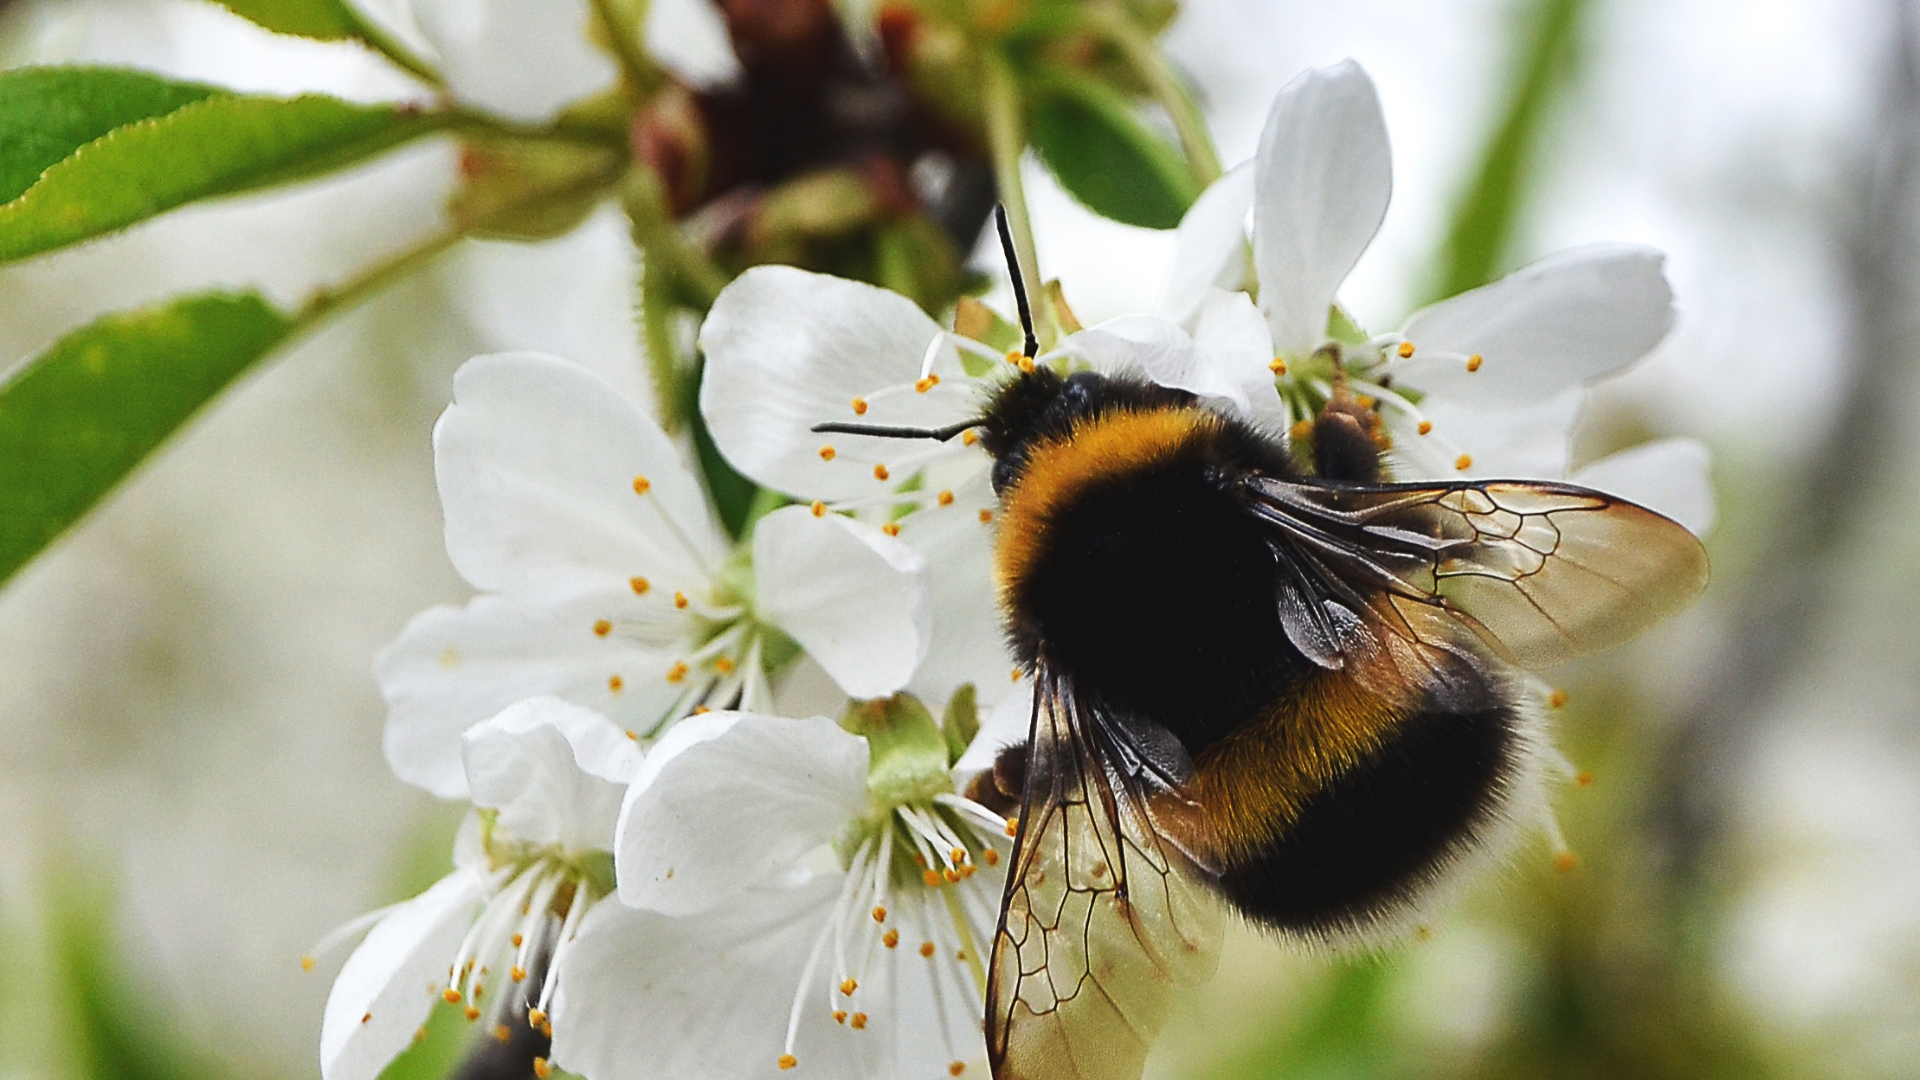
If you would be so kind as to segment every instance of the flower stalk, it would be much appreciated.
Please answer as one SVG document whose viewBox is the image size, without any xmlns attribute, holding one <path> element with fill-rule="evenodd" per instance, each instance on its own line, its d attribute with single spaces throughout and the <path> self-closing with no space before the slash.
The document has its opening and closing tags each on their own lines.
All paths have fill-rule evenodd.
<svg viewBox="0 0 1920 1080">
<path fill-rule="evenodd" d="M 1087 24 L 1114 45 L 1146 84 L 1155 99 L 1167 113 L 1180 140 L 1190 171 L 1201 188 L 1222 176 L 1222 167 L 1203 115 L 1185 84 L 1174 71 L 1156 42 L 1119 9 L 1090 4 L 1086 12 Z"/>
<path fill-rule="evenodd" d="M 1021 280 L 1027 294 L 1037 300 L 1045 297 L 1038 270 L 1038 259 L 1020 173 L 1020 161 L 1026 138 L 1020 114 L 1020 98 L 1015 78 L 1006 56 L 990 48 L 982 53 L 983 81 L 990 152 L 998 193 L 1007 213 Z M 1051 348 L 1061 336 L 1050 304 L 1036 303 L 1036 330 L 1043 348 Z"/>
</svg>

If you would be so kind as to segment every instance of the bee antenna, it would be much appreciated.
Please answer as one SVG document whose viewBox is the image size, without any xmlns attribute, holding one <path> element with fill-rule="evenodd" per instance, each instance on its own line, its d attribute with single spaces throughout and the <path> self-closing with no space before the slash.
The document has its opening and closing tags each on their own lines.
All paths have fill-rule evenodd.
<svg viewBox="0 0 1920 1080">
<path fill-rule="evenodd" d="M 1023 355 L 1030 359 L 1037 355 L 1038 346 L 1031 309 L 1014 244 L 1006 211 L 1003 203 L 996 203 L 995 215 L 998 234 L 1010 275 L 1018 312 L 1024 336 Z"/>
<path fill-rule="evenodd" d="M 857 424 L 830 422 L 814 425 L 810 430 L 816 433 L 845 433 L 887 438 L 918 439 L 930 439 L 942 442 L 948 441 L 969 429 L 985 422 L 985 418 L 977 417 L 939 428 L 924 428 Z"/>
</svg>

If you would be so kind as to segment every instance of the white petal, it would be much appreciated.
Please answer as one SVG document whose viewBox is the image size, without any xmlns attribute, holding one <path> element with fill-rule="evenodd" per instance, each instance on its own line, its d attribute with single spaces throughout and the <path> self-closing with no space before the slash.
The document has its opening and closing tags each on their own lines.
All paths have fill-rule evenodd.
<svg viewBox="0 0 1920 1080">
<path fill-rule="evenodd" d="M 549 696 L 521 701 L 467 731 L 463 737 L 464 759 L 472 801 L 477 807 L 498 811 L 497 826 L 514 839 L 540 845 L 559 845 L 574 850 L 610 850 L 626 784 L 640 766 L 641 754 L 636 742 L 601 715 Z"/>
<path fill-rule="evenodd" d="M 1245 398 L 1249 416 L 1277 433 L 1284 431 L 1291 417 L 1277 390 L 1271 364 L 1275 356 L 1269 329 L 1249 296 L 1243 292 L 1212 289 L 1196 315 L 1193 336 L 1198 361 L 1214 370 L 1218 378 L 1239 388 Z"/>
<path fill-rule="evenodd" d="M 1000 751 L 1006 747 L 1027 742 L 1031 735 L 1033 712 L 1033 685 L 1031 680 L 1023 678 L 984 718 L 979 730 L 953 769 L 957 784 L 962 787 L 973 775 L 992 767 Z"/>
<path fill-rule="evenodd" d="M 733 713 L 710 713 L 681 722 L 663 737 L 632 784 L 621 812 L 615 851 L 620 900 L 629 905 L 673 915 L 694 914 L 736 897 L 740 889 L 774 881 L 810 852 L 828 842 L 867 810 L 866 783 L 868 752 L 865 741 L 821 717 L 800 720 Z"/>
<path fill-rule="evenodd" d="M 735 894 L 711 912 L 680 919 L 603 902 L 588 914 L 561 979 L 555 1011 L 554 1061 L 562 1068 L 598 1080 L 652 1080 L 657 1077 L 685 1077 L 703 1080 L 764 1080 L 789 1075 L 851 1080 L 858 1075 L 851 1032 L 826 1016 L 826 965 L 822 965 L 802 1002 L 802 1024 L 794 1052 L 801 1065 L 792 1075 L 778 1070 L 788 1016 L 807 957 L 831 914 L 841 879 L 832 873 L 791 889 L 759 889 Z"/>
<path fill-rule="evenodd" d="M 333 985 L 325 1010 L 320 1045 L 322 1080 L 374 1080 L 397 1054 L 409 1045 L 437 999 L 451 961 L 474 917 L 483 887 L 481 877 L 470 868 L 454 871 L 419 896 L 395 908 L 375 926 L 345 964 Z"/>
<path fill-rule="evenodd" d="M 619 596 L 636 575 L 653 585 L 651 603 L 665 604 L 677 589 L 703 603 L 712 574 L 727 549 L 710 515 L 702 490 L 658 425 L 609 385 L 576 364 L 539 354 L 519 353 L 475 357 L 455 375 L 455 400 L 434 428 L 436 471 L 445 513 L 448 551 L 456 567 L 473 585 L 534 604 L 554 605 L 592 594 Z M 645 478 L 646 494 L 635 493 L 638 478 Z"/>
<path fill-rule="evenodd" d="M 998 507 L 985 469 L 952 488 L 956 499 L 948 506 L 932 505 L 901 520 L 901 537 L 925 557 L 933 617 L 932 646 L 914 674 L 909 688 L 936 709 L 962 684 L 973 683 L 981 705 L 990 705 L 1007 692 L 1011 662 L 1004 636 L 1001 611 L 992 586 L 994 525 L 980 520 L 980 514 Z"/>
<path fill-rule="evenodd" d="M 904 687 L 932 643 L 932 620 L 924 559 L 908 545 L 873 526 L 836 514 L 814 515 L 808 507 L 789 506 L 768 515 L 756 525 L 753 540 L 757 611 L 800 643 L 852 698 L 882 698 Z"/>
<path fill-rule="evenodd" d="M 925 461 L 960 450 L 958 439 L 950 444 L 811 432 L 822 422 L 855 422 L 888 425 L 943 426 L 977 414 L 977 383 L 965 375 L 956 350 L 948 343 L 938 350 L 932 370 L 942 381 L 923 394 L 912 389 L 928 349 L 941 329 L 907 298 L 877 287 L 780 265 L 750 268 L 721 293 L 701 330 L 701 344 L 707 358 L 699 405 L 720 450 L 734 467 L 758 483 L 806 499 L 836 499 L 876 495 L 890 486 L 874 477 L 869 463 L 885 462 L 898 483 Z M 840 452 L 834 461 L 822 461 L 820 447 L 831 444 Z M 853 399 L 873 398 L 866 414 L 855 414 Z M 892 389 L 883 400 L 875 392 Z"/>
<path fill-rule="evenodd" d="M 649 54 L 665 68 L 692 85 L 705 89 L 713 89 L 736 80 L 741 74 L 741 67 L 732 46 L 725 21 L 713 0 L 651 0 L 646 10 L 645 43 Z"/>
<path fill-rule="evenodd" d="M 1181 220 L 1175 235 L 1175 251 L 1158 314 L 1185 326 L 1213 288 L 1236 290 L 1243 284 L 1248 267 L 1248 219 L 1254 200 L 1254 162 L 1246 162 L 1226 173 L 1203 191 Z"/>
<path fill-rule="evenodd" d="M 1575 472 L 1570 482 L 1623 497 L 1671 518 L 1702 537 L 1711 529 L 1716 517 L 1716 501 L 1710 475 L 1710 452 L 1704 444 L 1691 438 L 1668 438 L 1650 442 L 1611 454 Z"/>
<path fill-rule="evenodd" d="M 509 119 L 532 123 L 550 122 L 567 104 L 614 86 L 619 72 L 612 58 L 590 41 L 593 19 L 588 0 L 413 0 L 413 19 L 441 57 L 440 68 L 456 98 Z"/>
<path fill-rule="evenodd" d="M 1541 403 L 1515 409 L 1477 409 L 1438 399 L 1424 401 L 1426 417 L 1434 424 L 1431 436 L 1420 436 L 1402 424 L 1394 425 L 1392 460 L 1396 479 L 1561 479 L 1566 473 L 1572 431 L 1587 394 L 1577 386 Z M 1467 469 L 1459 469 L 1457 456 L 1463 452 L 1471 458 Z"/>
<path fill-rule="evenodd" d="M 595 635 L 590 611 L 564 616 L 483 594 L 464 608 L 441 606 L 422 612 L 375 660 L 374 671 L 389 707 L 384 750 L 397 776 L 447 799 L 468 795 L 460 739 L 468 728 L 522 698 L 549 693 L 608 715 L 620 727 L 649 731 L 681 693 L 664 679 L 674 654 L 637 645 L 619 634 Z"/>
<path fill-rule="evenodd" d="M 1155 316 L 1125 315 L 1074 334 L 1061 343 L 1060 352 L 1082 359 L 1102 374 L 1129 373 L 1141 375 L 1160 385 L 1185 390 L 1197 395 L 1225 399 L 1243 410 L 1249 408 L 1245 393 L 1213 366 L 1202 362 L 1196 354 L 1193 338 L 1177 325 Z"/>
<path fill-rule="evenodd" d="M 1571 386 L 1598 378 L 1639 360 L 1666 336 L 1674 319 L 1671 290 L 1662 271 L 1664 256 L 1658 250 L 1638 245 L 1606 244 L 1571 249 L 1543 258 L 1491 284 L 1442 301 L 1412 315 L 1403 330 L 1418 351 L 1451 354 L 1425 361 L 1419 353 L 1398 371 L 1400 380 L 1429 393 L 1480 406 L 1515 406 L 1537 403 Z M 1478 370 L 1469 372 L 1460 357 L 1482 355 Z"/>
<path fill-rule="evenodd" d="M 1387 209 L 1391 191 L 1391 158 L 1383 114 L 1372 82 L 1356 62 L 1348 60 L 1328 68 L 1308 69 L 1282 89 L 1272 105 L 1257 153 L 1253 251 L 1262 305 L 1277 349 L 1293 358 L 1307 354 L 1323 340 L 1329 312 L 1339 287 L 1375 235 Z"/>
</svg>

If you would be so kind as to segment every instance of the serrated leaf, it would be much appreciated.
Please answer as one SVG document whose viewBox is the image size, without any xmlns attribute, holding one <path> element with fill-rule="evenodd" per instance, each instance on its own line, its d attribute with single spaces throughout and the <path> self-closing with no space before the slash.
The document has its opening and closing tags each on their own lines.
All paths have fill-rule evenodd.
<svg viewBox="0 0 1920 1080">
<path fill-rule="evenodd" d="M 199 408 L 290 333 L 295 323 L 253 292 L 203 294 L 142 311 L 108 315 L 58 341 L 0 388 L 0 582 L 4 581 L 94 505 Z"/>
<path fill-rule="evenodd" d="M 1179 151 L 1146 127 L 1118 93 L 1098 83 L 1061 76 L 1036 80 L 1030 120 L 1031 139 L 1041 158 L 1066 190 L 1095 213 L 1128 224 L 1159 229 L 1173 229 L 1198 194 L 1198 186 Z"/>
<path fill-rule="evenodd" d="M 122 126 L 83 146 L 44 172 L 23 194 L 0 207 L 0 262 L 15 260 L 111 232 L 193 201 L 252 190 L 318 175 L 352 163 L 444 126 L 445 116 L 397 107 L 357 105 L 317 94 L 288 99 L 220 95 L 194 102 L 167 114 Z"/>
<path fill-rule="evenodd" d="M 214 0 L 236 14 L 266 29 L 279 33 L 325 40 L 341 40 L 360 37 L 359 22 L 352 11 L 340 0 Z"/>
<path fill-rule="evenodd" d="M 217 87 L 172 81 L 143 72 L 111 68 L 69 67 L 27 67 L 0 73 L 0 203 L 11 201 L 29 188 L 45 171 L 81 147 L 126 124 L 169 114 L 188 104 L 222 93 Z"/>
</svg>

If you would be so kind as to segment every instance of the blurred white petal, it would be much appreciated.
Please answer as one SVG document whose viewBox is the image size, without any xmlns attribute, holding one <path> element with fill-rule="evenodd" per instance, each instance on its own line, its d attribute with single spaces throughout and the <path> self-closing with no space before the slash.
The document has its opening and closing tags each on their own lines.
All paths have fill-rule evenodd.
<svg viewBox="0 0 1920 1080">
<path fill-rule="evenodd" d="M 1569 480 L 1576 484 L 1616 495 L 1668 516 L 1699 536 L 1707 535 L 1716 520 L 1716 500 L 1710 473 L 1711 456 L 1707 447 L 1697 439 L 1677 437 L 1652 441 L 1604 457 L 1575 472 Z"/>
<path fill-rule="evenodd" d="M 1246 162 L 1226 173 L 1203 191 L 1181 220 L 1175 234 L 1175 250 L 1158 314 L 1184 326 L 1207 298 L 1209 289 L 1239 290 L 1248 271 L 1248 225 L 1254 197 L 1254 162 Z"/>
<path fill-rule="evenodd" d="M 932 706 L 947 700 L 960 685 L 973 683 L 981 705 L 990 705 L 1006 692 L 1011 661 L 1006 647 L 999 604 L 992 587 L 994 530 L 990 520 L 981 521 L 982 512 L 990 514 L 997 506 L 986 470 L 980 470 L 952 489 L 955 499 L 949 506 L 932 505 L 901 520 L 900 536 L 925 558 L 930 599 L 935 614 L 929 651 L 915 672 L 909 688 Z"/>
<path fill-rule="evenodd" d="M 439 55 L 441 71 L 456 99 L 510 119 L 534 124 L 550 121 L 568 104 L 614 86 L 619 72 L 613 58 L 590 41 L 593 18 L 588 0 L 413 0 L 413 19 Z"/>
<path fill-rule="evenodd" d="M 524 700 L 468 730 L 463 737 L 464 757 L 473 805 L 498 812 L 497 825 L 517 841 L 576 850 L 611 850 L 615 825 L 628 781 L 642 762 L 638 744 L 601 715 L 550 696 Z"/>
<path fill-rule="evenodd" d="M 648 53 L 662 66 L 688 83 L 704 89 L 714 89 L 740 78 L 741 69 L 720 10 L 711 0 L 649 0 L 644 36 Z"/>
<path fill-rule="evenodd" d="M 1423 437 L 1396 421 L 1392 426 L 1393 446 L 1390 456 L 1396 479 L 1561 479 L 1566 475 L 1572 430 L 1585 400 L 1585 391 L 1576 386 L 1540 403 L 1514 409 L 1479 409 L 1432 397 L 1423 403 L 1426 417 L 1434 425 L 1431 434 Z M 1461 469 L 1460 454 L 1470 459 Z"/>
<path fill-rule="evenodd" d="M 1143 376 L 1160 385 L 1185 390 L 1200 396 L 1226 399 L 1244 410 L 1248 406 L 1244 392 L 1216 368 L 1197 357 L 1193 339 L 1177 325 L 1154 316 L 1124 315 L 1067 337 L 1061 344 L 1060 352 L 1082 359 L 1104 375 L 1129 374 Z"/>
</svg>

